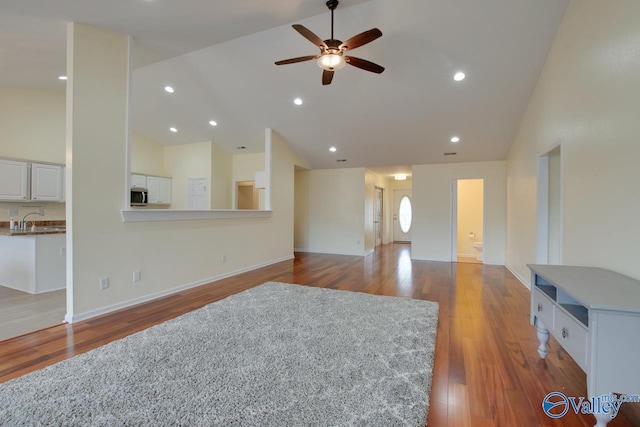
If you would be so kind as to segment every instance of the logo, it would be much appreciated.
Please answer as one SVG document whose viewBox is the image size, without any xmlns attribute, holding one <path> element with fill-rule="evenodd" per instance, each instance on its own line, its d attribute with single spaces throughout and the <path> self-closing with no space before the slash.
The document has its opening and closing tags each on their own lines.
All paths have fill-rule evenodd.
<svg viewBox="0 0 640 427">
<path fill-rule="evenodd" d="M 563 417 L 570 409 L 577 414 L 579 413 L 586 414 L 608 414 L 612 419 L 616 417 L 621 404 L 625 402 L 640 402 L 640 395 L 635 394 L 631 395 L 622 395 L 608 394 L 591 397 L 589 400 L 584 397 L 568 397 L 564 394 L 559 392 L 553 392 L 546 395 L 542 403 L 542 407 L 547 416 L 555 419 Z"/>
<path fill-rule="evenodd" d="M 554 392 L 547 394 L 543 400 L 542 405 L 544 412 L 551 418 L 557 419 L 562 417 L 568 412 L 569 408 L 569 401 L 567 397 L 562 393 L 558 392 Z"/>
</svg>

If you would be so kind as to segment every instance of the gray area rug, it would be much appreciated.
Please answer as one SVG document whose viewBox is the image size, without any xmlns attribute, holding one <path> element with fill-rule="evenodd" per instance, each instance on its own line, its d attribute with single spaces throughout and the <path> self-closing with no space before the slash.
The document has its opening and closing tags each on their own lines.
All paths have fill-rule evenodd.
<svg viewBox="0 0 640 427">
<path fill-rule="evenodd" d="M 308 426 L 389 426 L 394 425 L 425 426 L 427 416 L 439 305 L 433 302 L 276 283 L 266 283 L 117 341 L 0 385 L 0 423 L 4 426 Z"/>
</svg>

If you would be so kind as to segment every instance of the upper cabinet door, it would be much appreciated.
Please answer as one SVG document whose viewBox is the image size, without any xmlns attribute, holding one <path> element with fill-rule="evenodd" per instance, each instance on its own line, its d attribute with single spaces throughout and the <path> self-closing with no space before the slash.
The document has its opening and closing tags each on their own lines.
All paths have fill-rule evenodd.
<svg viewBox="0 0 640 427">
<path fill-rule="evenodd" d="M 7 160 L 0 159 L 0 200 L 8 200 L 19 201 L 28 200 L 28 163 L 24 162 Z"/>
<path fill-rule="evenodd" d="M 32 163 L 31 168 L 31 200 L 42 201 L 64 201 L 63 190 L 63 166 Z"/>
<path fill-rule="evenodd" d="M 133 174 L 131 176 L 131 187 L 140 188 L 147 188 L 147 178 L 145 175 Z"/>
</svg>

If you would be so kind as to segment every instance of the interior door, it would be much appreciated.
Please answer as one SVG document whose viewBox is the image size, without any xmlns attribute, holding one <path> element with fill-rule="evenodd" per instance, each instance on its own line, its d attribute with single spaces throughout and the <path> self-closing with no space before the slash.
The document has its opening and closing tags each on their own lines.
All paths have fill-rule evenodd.
<svg viewBox="0 0 640 427">
<path fill-rule="evenodd" d="M 381 245 L 382 241 L 382 235 L 383 213 L 383 189 L 376 187 L 375 190 L 376 195 L 375 198 L 374 227 L 375 225 L 375 246 Z"/>
<path fill-rule="evenodd" d="M 394 242 L 411 242 L 412 210 L 412 190 L 403 189 L 405 190 L 394 190 Z"/>
<path fill-rule="evenodd" d="M 200 210 L 209 209 L 206 205 L 207 193 L 207 178 L 188 178 L 187 201 L 187 209 L 192 210 Z"/>
</svg>

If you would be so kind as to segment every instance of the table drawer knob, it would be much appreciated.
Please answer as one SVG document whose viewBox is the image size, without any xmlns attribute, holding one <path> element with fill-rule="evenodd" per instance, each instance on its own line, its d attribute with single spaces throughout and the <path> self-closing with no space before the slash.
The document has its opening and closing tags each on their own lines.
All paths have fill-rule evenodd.
<svg viewBox="0 0 640 427">
<path fill-rule="evenodd" d="M 567 338 L 569 334 L 568 328 L 564 327 L 562 329 L 562 336 L 563 338 Z"/>
</svg>

